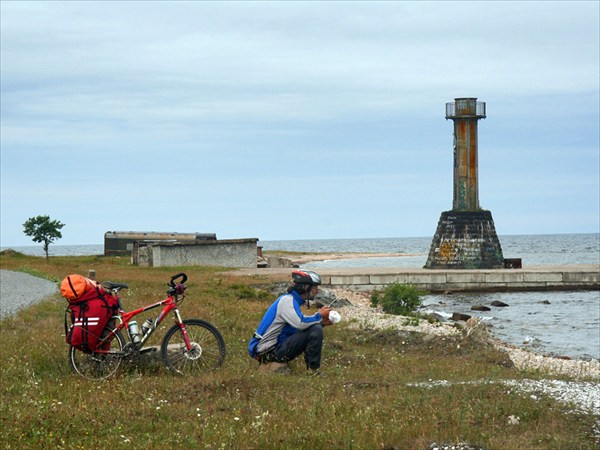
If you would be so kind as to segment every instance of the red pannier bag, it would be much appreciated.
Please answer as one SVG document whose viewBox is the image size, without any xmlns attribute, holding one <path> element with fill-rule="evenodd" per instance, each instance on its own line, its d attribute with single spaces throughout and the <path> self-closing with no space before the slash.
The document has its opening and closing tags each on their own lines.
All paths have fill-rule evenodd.
<svg viewBox="0 0 600 450">
<path fill-rule="evenodd" d="M 88 352 L 94 350 L 112 316 L 118 313 L 118 302 L 117 298 L 109 294 L 104 288 L 94 281 L 77 274 L 73 274 L 66 277 L 61 284 L 61 293 L 69 302 L 65 315 L 66 342 L 77 349 Z M 66 318 L 70 316 L 71 325 L 69 326 Z"/>
</svg>

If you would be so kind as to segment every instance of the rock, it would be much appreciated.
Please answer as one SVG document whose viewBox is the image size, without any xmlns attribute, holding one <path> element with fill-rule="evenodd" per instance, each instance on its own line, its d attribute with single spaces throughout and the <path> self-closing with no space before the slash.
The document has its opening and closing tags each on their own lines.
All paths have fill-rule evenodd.
<svg viewBox="0 0 600 450">
<path fill-rule="evenodd" d="M 551 302 L 547 300 L 544 300 L 539 302 L 541 304 L 550 305 L 551 303 Z"/>
<path fill-rule="evenodd" d="M 479 318 L 475 317 L 471 317 L 466 321 L 466 325 L 468 329 L 474 328 L 482 324 L 482 322 Z"/>
<path fill-rule="evenodd" d="M 321 289 L 317 295 L 314 300 L 315 304 L 319 307 L 325 306 L 336 307 L 350 306 L 353 304 L 346 299 L 338 298 L 334 293 L 327 289 Z"/>
<path fill-rule="evenodd" d="M 480 319 L 476 317 L 472 317 L 466 321 L 466 337 L 470 337 L 473 341 L 481 345 L 486 345 L 492 342 L 493 338 L 492 334 L 487 324 Z"/>
<path fill-rule="evenodd" d="M 446 318 L 440 314 L 433 312 L 428 314 L 425 316 L 429 318 L 437 322 L 446 322 Z"/>
<path fill-rule="evenodd" d="M 258 256 L 257 259 L 257 268 L 264 268 L 268 267 L 268 263 L 266 259 L 262 257 Z"/>
<path fill-rule="evenodd" d="M 472 316 L 466 314 L 460 313 L 456 313 L 456 312 L 452 314 L 452 320 L 457 321 L 465 321 L 469 320 Z"/>
<path fill-rule="evenodd" d="M 509 305 L 501 301 L 496 300 L 496 301 L 491 302 L 492 307 L 493 306 L 500 307 L 508 307 Z"/>
<path fill-rule="evenodd" d="M 491 308 L 488 307 L 483 305 L 473 305 L 471 308 L 471 310 L 478 311 L 491 311 Z"/>
<path fill-rule="evenodd" d="M 269 256 L 267 260 L 268 262 L 268 266 L 272 268 L 291 268 L 293 262 L 289 259 L 275 256 Z"/>
<path fill-rule="evenodd" d="M 507 421 L 508 425 L 514 426 L 515 425 L 519 425 L 520 421 L 520 417 L 518 416 L 510 415 Z"/>
</svg>

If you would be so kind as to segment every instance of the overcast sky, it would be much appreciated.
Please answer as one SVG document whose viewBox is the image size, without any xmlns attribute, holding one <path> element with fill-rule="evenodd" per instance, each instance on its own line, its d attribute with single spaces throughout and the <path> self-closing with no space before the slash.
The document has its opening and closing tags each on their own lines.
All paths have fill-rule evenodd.
<svg viewBox="0 0 600 450">
<path fill-rule="evenodd" d="M 487 119 L 479 121 L 479 195 L 482 208 L 491 210 L 499 235 L 599 232 L 599 5 L 598 1 L 464 2 L 1 2 L 1 246 L 34 245 L 21 226 L 30 217 L 46 214 L 66 224 L 60 244 L 102 244 L 105 231 L 163 231 L 216 233 L 219 239 L 255 237 L 261 240 L 433 236 L 441 212 L 452 208 L 452 120 L 445 121 L 445 104 L 457 97 L 476 97 L 487 104 Z"/>
</svg>

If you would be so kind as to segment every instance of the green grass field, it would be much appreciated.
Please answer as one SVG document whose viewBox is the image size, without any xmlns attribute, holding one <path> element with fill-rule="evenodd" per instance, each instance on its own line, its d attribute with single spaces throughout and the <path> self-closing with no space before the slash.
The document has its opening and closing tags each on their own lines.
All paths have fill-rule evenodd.
<svg viewBox="0 0 600 450">
<path fill-rule="evenodd" d="M 416 333 L 401 333 L 395 330 L 374 331 L 342 323 L 325 329 L 322 377 L 308 377 L 301 361 L 294 362 L 292 375 L 257 372 L 257 363 L 247 356 L 246 345 L 265 309 L 276 297 L 266 288 L 272 280 L 261 277 L 239 278 L 213 267 L 142 268 L 130 266 L 128 258 L 90 257 L 52 257 L 48 260 L 4 252 L 0 259 L 2 269 L 23 271 L 58 282 L 68 274 L 96 271 L 97 279 L 128 283 L 130 287 L 122 296 L 127 310 L 162 299 L 170 276 L 183 270 L 189 277 L 187 296 L 180 309 L 184 318 L 203 318 L 218 327 L 225 339 L 228 351 L 223 367 L 198 377 L 176 377 L 161 366 L 125 367 L 116 378 L 103 382 L 87 381 L 70 373 L 63 327 L 65 300 L 58 295 L 0 321 L 1 400 L 0 446 L 5 449 L 42 448 L 96 448 L 319 449 L 429 449 L 432 442 L 451 444 L 465 443 L 482 449 L 598 449 L 598 442 L 592 431 L 598 417 L 569 413 L 569 407 L 549 398 L 520 395 L 493 380 L 541 378 L 541 374 L 514 370 L 505 354 L 465 337 L 432 339 Z M 448 380 L 457 383 L 435 387 L 410 385 L 429 381 Z M 509 425 L 509 416 L 519 416 L 519 424 Z M 163 334 L 158 332 L 154 337 L 157 346 Z"/>
</svg>

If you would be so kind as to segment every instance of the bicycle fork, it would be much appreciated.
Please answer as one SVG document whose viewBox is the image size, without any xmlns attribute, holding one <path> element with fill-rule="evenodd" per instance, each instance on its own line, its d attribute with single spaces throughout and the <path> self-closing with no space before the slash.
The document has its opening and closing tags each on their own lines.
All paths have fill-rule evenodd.
<svg viewBox="0 0 600 450">
<path fill-rule="evenodd" d="M 192 349 L 192 344 L 189 338 L 185 324 L 182 319 L 179 312 L 178 308 L 174 308 L 174 312 L 176 319 L 176 321 L 182 333 L 187 351 L 191 351 Z"/>
</svg>

